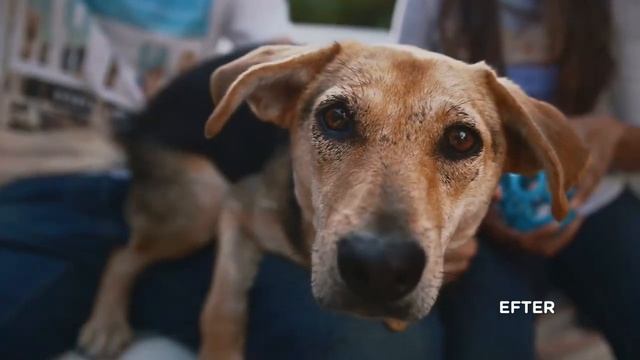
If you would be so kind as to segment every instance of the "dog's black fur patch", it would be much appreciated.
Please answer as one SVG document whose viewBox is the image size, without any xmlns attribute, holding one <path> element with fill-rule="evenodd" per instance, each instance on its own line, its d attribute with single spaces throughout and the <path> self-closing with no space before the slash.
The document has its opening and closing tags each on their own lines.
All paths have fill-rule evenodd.
<svg viewBox="0 0 640 360">
<path fill-rule="evenodd" d="M 235 51 L 228 55 L 209 60 L 174 80 L 152 99 L 144 110 L 133 116 L 116 131 L 116 136 L 126 148 L 129 166 L 132 172 L 134 182 L 140 184 L 171 181 L 179 175 L 170 173 L 179 171 L 166 156 L 167 151 L 185 152 L 198 154 L 210 159 L 229 181 L 234 182 L 260 171 L 278 148 L 288 144 L 288 131 L 272 124 L 260 121 L 245 103 L 234 113 L 220 133 L 212 139 L 206 139 L 204 135 L 204 126 L 214 107 L 210 94 L 209 81 L 211 73 L 219 67 L 247 53 L 256 47 L 251 47 Z M 307 250 L 302 240 L 301 231 L 301 210 L 295 198 L 292 177 L 285 220 L 285 227 L 291 244 L 298 252 L 303 253 Z"/>
<path fill-rule="evenodd" d="M 209 60 L 175 79 L 156 95 L 142 112 L 133 116 L 117 134 L 128 150 L 129 161 L 134 177 L 144 177 L 152 174 L 155 161 L 150 160 L 148 154 L 155 147 L 204 155 L 214 162 L 219 170 L 231 181 L 235 182 L 243 177 L 260 171 L 265 163 L 272 155 L 275 149 L 288 141 L 287 131 L 259 120 L 245 104 L 238 109 L 219 134 L 211 140 L 204 137 L 204 126 L 213 109 L 209 86 L 210 75 L 217 68 L 247 53 L 256 47 L 251 47 L 235 51 L 231 54 Z"/>
</svg>

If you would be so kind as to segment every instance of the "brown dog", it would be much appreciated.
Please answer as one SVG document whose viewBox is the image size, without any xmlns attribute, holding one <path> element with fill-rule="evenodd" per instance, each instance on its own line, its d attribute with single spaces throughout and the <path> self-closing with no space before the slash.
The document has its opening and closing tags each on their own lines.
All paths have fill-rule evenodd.
<svg viewBox="0 0 640 360">
<path fill-rule="evenodd" d="M 258 118 L 290 130 L 289 150 L 278 152 L 260 174 L 244 179 L 223 196 L 200 198 L 192 212 L 198 220 L 181 245 L 139 237 L 135 224 L 132 245 L 114 256 L 105 274 L 92 320 L 85 326 L 82 342 L 91 347 L 107 325 L 106 314 L 126 314 L 126 296 L 134 275 L 153 260 L 179 256 L 205 243 L 204 235 L 213 225 L 205 220 L 217 217 L 218 251 L 212 288 L 201 318 L 202 358 L 235 359 L 243 358 L 247 295 L 263 252 L 273 252 L 310 266 L 313 295 L 322 306 L 369 317 L 413 322 L 429 313 L 442 284 L 445 254 L 472 239 L 488 207 L 500 177 L 505 171 L 529 174 L 542 169 L 548 172 L 554 217 L 561 219 L 569 210 L 565 190 L 576 181 L 588 154 L 562 114 L 550 105 L 531 99 L 508 80 L 498 78 L 484 63 L 469 65 L 444 56 L 406 46 L 367 46 L 354 43 L 337 43 L 324 47 L 286 46 L 264 46 L 218 69 L 211 77 L 211 91 L 217 106 L 206 124 L 207 137 L 216 136 L 239 105 L 246 101 Z M 183 181 L 199 184 L 205 193 L 223 194 L 227 186 L 222 177 L 203 164 L 186 158 L 175 161 L 189 166 Z M 108 340 L 114 349 L 123 342 Z M 196 197 L 198 186 L 188 185 Z"/>
</svg>

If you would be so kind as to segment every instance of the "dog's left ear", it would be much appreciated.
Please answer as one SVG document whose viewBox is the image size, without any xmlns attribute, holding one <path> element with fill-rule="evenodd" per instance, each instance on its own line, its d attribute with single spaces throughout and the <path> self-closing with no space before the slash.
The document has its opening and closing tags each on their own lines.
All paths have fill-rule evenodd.
<svg viewBox="0 0 640 360">
<path fill-rule="evenodd" d="M 558 220 L 563 219 L 569 211 L 569 204 L 566 195 L 566 191 L 577 182 L 578 178 L 586 163 L 588 156 L 588 151 L 563 114 L 554 107 L 546 103 L 527 96 L 522 89 L 506 78 L 497 78 L 492 70 L 486 69 L 485 75 L 501 118 L 507 144 L 507 152 L 503 172 L 513 172 L 527 175 L 542 170 L 546 171 L 552 198 L 552 214 Z"/>
<path fill-rule="evenodd" d="M 323 47 L 284 45 L 263 46 L 230 63 L 219 68 L 211 75 L 210 84 L 211 95 L 216 106 L 205 126 L 205 133 L 208 138 L 215 136 L 222 128 L 232 114 L 245 99 L 257 117 L 285 128 L 289 126 L 299 97 L 304 89 L 327 64 L 332 61 L 342 48 L 337 42 L 330 46 Z"/>
</svg>

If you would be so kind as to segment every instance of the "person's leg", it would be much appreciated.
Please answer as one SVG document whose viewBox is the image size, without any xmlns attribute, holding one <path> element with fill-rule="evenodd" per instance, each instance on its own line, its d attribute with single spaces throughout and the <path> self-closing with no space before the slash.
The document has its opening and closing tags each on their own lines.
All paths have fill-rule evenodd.
<svg viewBox="0 0 640 360">
<path fill-rule="evenodd" d="M 252 290 L 250 301 L 250 320 L 247 344 L 247 359 L 372 359 L 431 359 L 435 360 L 442 359 L 442 333 L 437 313 L 432 313 L 420 322 L 412 325 L 405 332 L 395 333 L 387 329 L 382 321 L 376 321 L 361 319 L 345 314 L 340 314 L 320 308 L 315 302 L 311 293 L 309 272 L 284 260 L 274 257 L 265 257 L 256 282 Z"/>
<path fill-rule="evenodd" d="M 534 315 L 521 312 L 511 314 L 501 314 L 499 310 L 500 301 L 517 300 L 536 300 L 535 293 L 532 288 L 529 270 L 523 270 L 522 262 L 530 263 L 533 268 L 541 265 L 539 261 L 518 253 L 506 252 L 481 240 L 478 252 L 467 272 L 454 282 L 445 287 L 438 302 L 442 322 L 445 329 L 445 349 L 446 359 L 454 360 L 487 359 L 495 360 L 506 359 L 535 359 L 534 336 Z"/>
<path fill-rule="evenodd" d="M 615 201 L 588 218 L 572 243 L 553 260 L 552 267 L 554 279 L 568 294 L 576 304 L 578 310 L 584 313 L 598 328 L 602 330 L 612 346 L 618 359 L 640 359 L 640 200 L 628 191 L 624 191 Z"/>
<path fill-rule="evenodd" d="M 319 307 L 312 297 L 308 271 L 275 256 L 265 256 L 250 296 L 249 322 L 246 349 L 248 359 L 390 359 L 441 359 L 442 334 L 437 314 L 431 315 L 402 333 L 394 333 L 386 329 L 382 322 L 359 319 L 350 315 L 334 313 Z M 207 249 L 179 262 L 158 265 L 143 275 L 135 292 L 132 312 L 134 328 L 152 330 L 182 342 L 197 350 L 199 344 L 198 319 L 208 289 L 212 266 L 211 251 Z"/>
<path fill-rule="evenodd" d="M 111 250 L 115 243 L 124 243 L 127 230 L 122 211 L 123 203 L 128 190 L 128 179 L 122 177 L 106 175 L 64 175 L 20 180 L 0 188 L 0 247 L 5 248 L 19 248 L 62 259 L 78 260 L 84 265 L 93 266 L 100 265 L 104 260 L 104 252 Z"/>
<path fill-rule="evenodd" d="M 250 307 L 247 345 L 247 359 L 390 359 L 441 359 L 442 334 L 437 314 L 431 315 L 402 333 L 394 333 L 386 329 L 382 322 L 359 319 L 349 315 L 334 313 L 319 307 L 312 298 L 308 271 L 275 256 L 266 256 L 250 295 Z M 136 329 L 147 329 L 180 341 L 197 352 L 199 343 L 198 320 L 208 289 L 212 266 L 211 250 L 207 249 L 185 259 L 155 266 L 142 276 L 134 295 L 132 314 L 132 323 Z"/>
<path fill-rule="evenodd" d="M 22 181 L 0 189 L 0 340 L 0 358 L 49 358 L 74 347 L 80 325 L 88 318 L 99 278 L 108 255 L 114 247 L 123 243 L 127 237 L 127 230 L 122 215 L 122 208 L 128 185 L 127 181 L 101 176 L 64 176 Z M 372 322 L 321 310 L 312 299 L 308 272 L 282 260 L 267 256 L 252 294 L 251 322 L 247 351 L 250 358 L 298 359 L 375 358 L 439 359 L 440 333 L 437 317 L 433 316 L 400 334 L 391 333 L 379 322 Z M 134 291 L 130 320 L 137 331 L 150 331 L 178 340 L 196 350 L 199 343 L 199 317 L 210 283 L 213 251 L 210 247 L 186 258 L 154 266 L 142 275 Z"/>
<path fill-rule="evenodd" d="M 122 218 L 120 208 L 126 193 L 127 181 L 106 176 L 59 176 L 24 180 L 0 188 L 0 340 L 0 358 L 49 358 L 71 347 L 75 341 L 77 329 L 88 314 L 99 271 L 111 247 L 125 239 L 126 227 Z"/>
<path fill-rule="evenodd" d="M 75 346 L 79 328 L 89 317 L 99 280 L 108 256 L 115 247 L 123 245 L 128 237 L 128 230 L 123 215 L 124 202 L 129 188 L 128 179 L 105 176 L 68 175 L 21 180 L 0 188 L 0 340 L 0 358 L 49 358 Z M 176 339 L 197 349 L 199 339 L 198 322 L 203 300 L 208 290 L 212 265 L 212 247 L 177 261 L 160 264 L 151 268 L 141 276 L 140 285 L 135 287 L 132 303 L 131 320 L 135 330 L 156 332 Z"/>
</svg>

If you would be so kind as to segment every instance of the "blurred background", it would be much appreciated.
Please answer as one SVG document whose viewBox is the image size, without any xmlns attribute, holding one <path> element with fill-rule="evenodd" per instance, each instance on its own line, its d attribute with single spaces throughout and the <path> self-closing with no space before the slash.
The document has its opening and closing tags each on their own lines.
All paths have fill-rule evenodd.
<svg viewBox="0 0 640 360">
<path fill-rule="evenodd" d="M 324 1 L 302 0 L 290 0 L 291 18 L 295 23 L 307 23 L 333 25 L 356 26 L 383 29 L 388 29 L 391 23 L 391 16 L 395 2 L 394 0 L 328 0 Z"/>
<path fill-rule="evenodd" d="M 58 201 L 66 206 L 94 194 L 113 211 L 109 216 L 120 217 L 121 204 L 112 204 L 109 197 L 102 194 L 104 183 L 126 182 L 129 176 L 123 151 L 111 136 L 113 129 L 126 126 L 127 121 L 174 78 L 212 57 L 227 53 L 235 48 L 265 42 L 323 43 L 348 39 L 371 43 L 384 43 L 398 40 L 391 30 L 397 3 L 393 0 L 225 0 L 128 0 L 0 0 L 0 246 L 6 245 L 7 250 L 0 247 L 0 273 L 7 274 L 5 284 L 25 277 L 10 271 L 20 266 L 44 270 L 34 276 L 33 287 L 0 289 L 0 356 L 2 352 L 2 320 L 18 314 L 29 320 L 24 305 L 61 281 L 68 281 L 66 270 L 56 268 L 60 255 L 48 263 L 21 252 L 56 253 L 45 240 L 34 245 L 27 238 L 63 240 L 69 232 L 83 241 L 87 233 L 107 229 L 110 237 L 121 239 L 125 229 L 119 217 L 117 227 L 110 219 L 81 226 L 75 223 L 75 216 L 90 220 L 100 212 L 94 202 L 74 211 L 68 218 L 48 218 L 57 208 L 30 208 L 33 204 L 49 206 Z M 589 327 L 577 326 L 576 309 L 562 294 L 551 293 L 559 310 L 556 315 L 539 317 L 536 325 L 538 358 L 545 360 L 605 360 L 614 358 L 601 334 Z M 70 182 L 55 184 L 44 178 L 69 174 L 100 176 L 102 183 L 67 202 Z M 616 98 L 638 105 L 628 93 L 638 93 L 640 78 L 637 71 L 623 72 L 636 68 L 634 61 L 620 67 L 620 76 L 638 80 L 624 83 L 628 88 Z M 94 277 L 87 280 L 83 312 L 66 331 L 74 336 L 78 326 L 86 319 L 101 266 L 96 267 Z M 114 242 L 109 239 L 99 249 L 97 264 L 102 265 Z M 62 331 L 41 321 L 43 336 L 56 337 Z M 43 184 L 23 186 L 23 179 L 41 179 Z M 42 196 L 53 189 L 65 195 Z M 640 15 L 637 11 L 617 15 L 630 17 Z M 95 250 L 82 248 L 82 256 Z M 639 41 L 632 52 L 640 54 Z M 33 329 L 21 329 L 26 335 Z"/>
<path fill-rule="evenodd" d="M 395 3 L 395 0 L 330 0 L 326 1 L 298 0 L 290 0 L 291 19 L 294 24 L 292 36 L 296 41 L 305 42 L 323 42 L 344 39 L 355 39 L 375 43 L 381 43 L 388 40 L 388 34 Z"/>
</svg>

